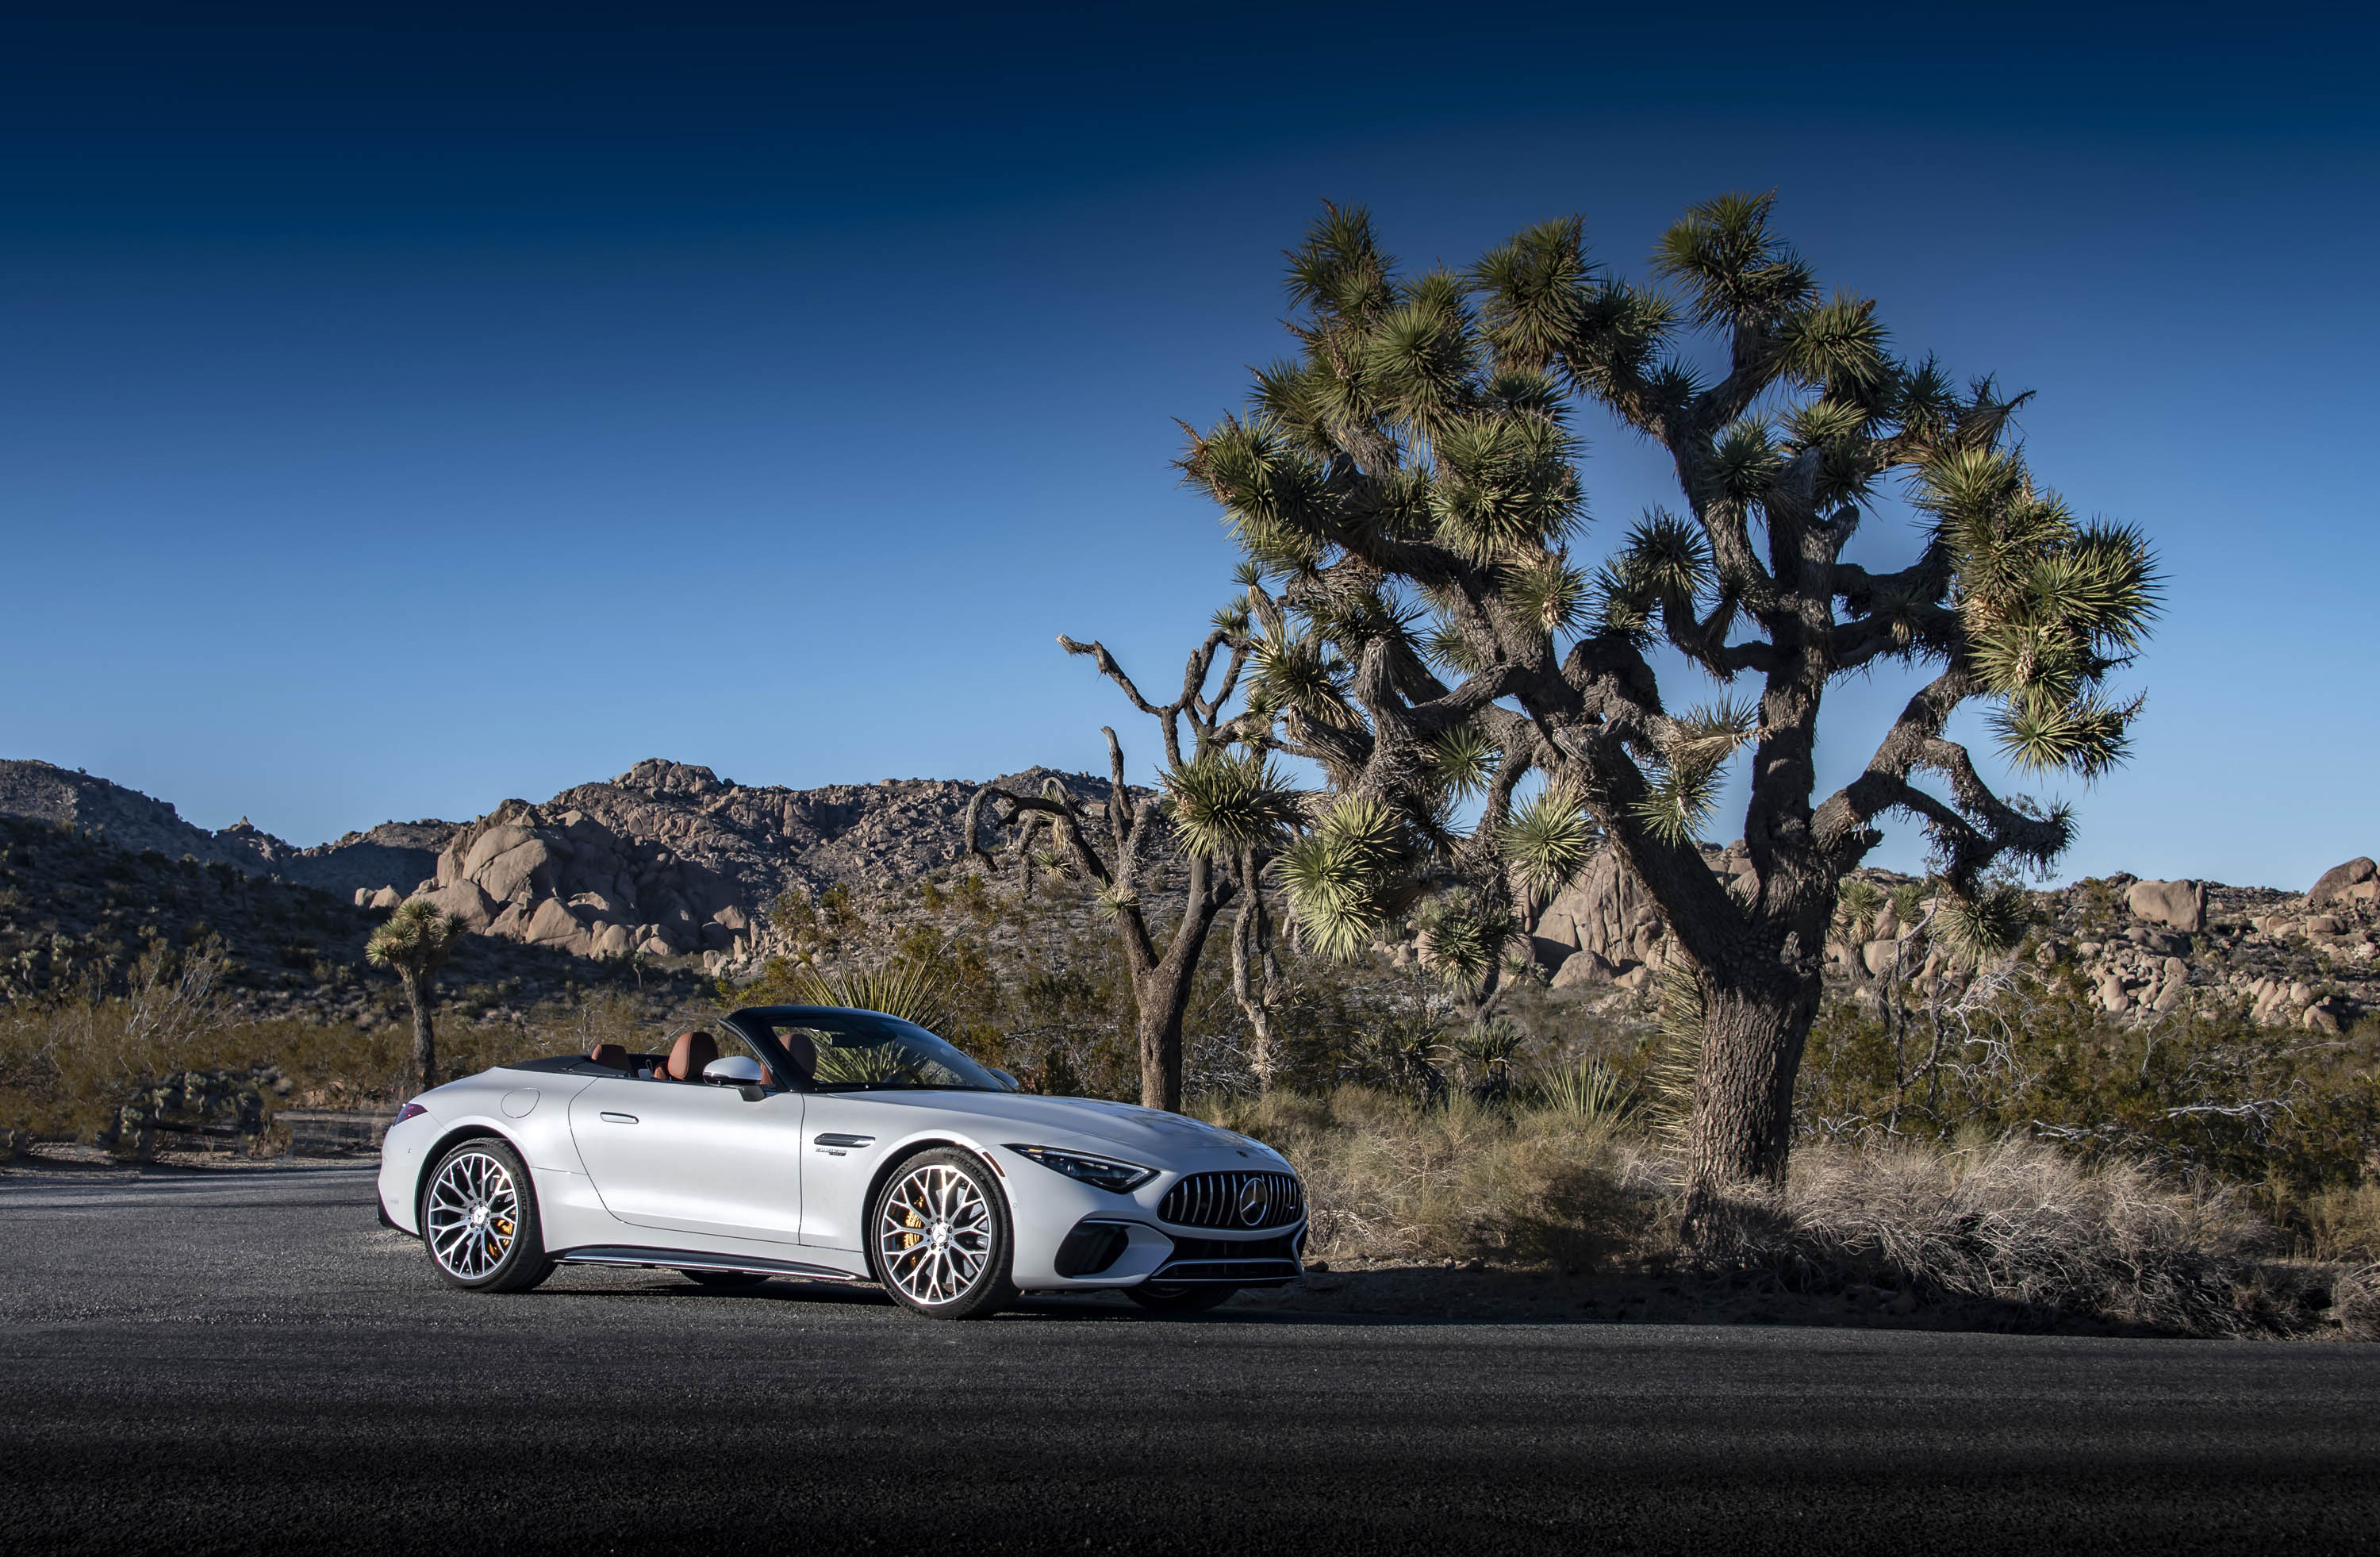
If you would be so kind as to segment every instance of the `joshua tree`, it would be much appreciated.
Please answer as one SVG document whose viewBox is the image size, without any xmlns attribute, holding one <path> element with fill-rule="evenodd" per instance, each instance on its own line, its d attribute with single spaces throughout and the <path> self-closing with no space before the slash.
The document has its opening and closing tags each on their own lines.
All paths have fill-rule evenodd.
<svg viewBox="0 0 2380 1557">
<path fill-rule="evenodd" d="M 1100 912 L 1113 920 L 1134 990 L 1144 1106 L 1178 1111 L 1183 1085 L 1182 1028 L 1206 940 L 1217 918 L 1236 896 L 1244 899 L 1243 922 L 1235 936 L 1235 988 L 1266 1013 L 1269 1004 L 1251 991 L 1245 958 L 1268 966 L 1259 877 L 1284 829 L 1297 817 L 1297 799 L 1258 749 L 1232 751 L 1244 725 L 1266 726 L 1261 714 L 1225 719 L 1249 651 L 1245 616 L 1227 615 L 1186 662 L 1181 695 L 1168 705 L 1152 705 L 1101 644 L 1058 639 L 1068 653 L 1090 656 L 1138 710 L 1157 720 L 1167 757 L 1163 799 L 1132 797 L 1122 746 L 1112 727 L 1103 727 L 1111 760 L 1103 828 L 1093 829 L 1065 789 L 1054 780 L 1037 797 L 985 785 L 972 797 L 965 818 L 965 845 L 996 870 L 996 861 L 980 842 L 988 802 L 994 832 L 1014 826 L 1014 849 L 1029 885 L 1036 836 L 1046 828 L 1055 840 L 1052 862 L 1096 886 Z M 1182 912 L 1166 936 L 1152 929 L 1144 899 L 1167 853 L 1180 858 L 1185 874 Z M 1207 686 L 1225 649 L 1220 682 L 1210 697 Z M 1185 756 L 1182 726 L 1186 721 L 1194 743 Z M 1269 1073 L 1269 1055 L 1260 1054 L 1259 1073 Z"/>
<path fill-rule="evenodd" d="M 1888 815 L 1925 827 L 1950 915 L 1986 923 L 1989 871 L 2053 860 L 2070 838 L 2069 808 L 1997 795 L 1945 728 L 1956 709 L 1981 700 L 2013 767 L 2091 779 L 2123 759 L 2138 703 L 2105 690 L 2141 643 L 2158 603 L 2153 559 L 2136 530 L 2077 519 L 2010 443 L 2010 416 L 2025 401 L 1982 377 L 1960 390 L 1933 361 L 1896 359 L 1867 298 L 1820 296 L 1810 270 L 1769 228 L 1769 197 L 1726 196 L 1696 207 L 1663 236 L 1652 260 L 1666 294 L 1589 263 L 1576 218 L 1529 228 L 1462 274 L 1399 274 L 1362 212 L 1328 209 L 1289 260 L 1296 357 L 1257 371 L 1250 411 L 1191 437 L 1184 469 L 1221 505 L 1253 566 L 1250 702 L 1278 724 L 1246 739 L 1318 761 L 1336 797 L 1278 867 L 1301 931 L 1316 948 L 1353 955 L 1423 904 L 1426 938 L 1493 971 L 1517 876 L 1558 884 L 1602 832 L 1663 908 L 1673 937 L 1672 1001 L 1698 1037 L 1689 1161 L 1695 1191 L 1784 1171 L 1793 1091 L 1840 881 L 1880 842 Z M 1571 418 L 1581 401 L 1598 406 L 1670 455 L 1684 514 L 1650 510 L 1592 570 L 1570 550 L 1585 522 Z M 1827 687 L 1883 660 L 1931 670 L 1852 782 L 1829 796 L 1816 790 L 1814 736 Z M 1749 747 L 1754 754 L 1743 835 L 1753 869 L 1732 893 L 1705 864 L 1696 838 L 1730 755 Z M 1845 549 L 1893 483 L 1925 524 L 1913 561 L 1884 573 L 1845 560 Z M 1733 696 L 1674 712 L 1650 653 L 1661 645 Z M 1449 826 L 1450 799 L 1464 787 L 1484 796 L 1485 820 L 1466 837 Z M 1516 785 L 1536 771 L 1548 790 L 1521 819 L 1512 816 Z M 1706 369 L 1691 355 L 1695 333 L 1713 342 Z"/>
<path fill-rule="evenodd" d="M 402 902 L 369 939 L 365 951 L 369 963 L 388 967 L 397 974 L 413 1016 L 413 1071 L 423 1089 L 437 1086 L 434 1040 L 430 1001 L 431 981 L 449 958 L 456 939 L 466 929 L 461 916 L 443 912 L 426 899 L 415 898 Z"/>
</svg>

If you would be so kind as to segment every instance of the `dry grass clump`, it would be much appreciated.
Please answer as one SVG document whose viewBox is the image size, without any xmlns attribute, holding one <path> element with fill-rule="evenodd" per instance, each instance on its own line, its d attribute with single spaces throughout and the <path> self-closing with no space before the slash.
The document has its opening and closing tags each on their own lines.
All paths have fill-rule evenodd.
<svg viewBox="0 0 2380 1557">
<path fill-rule="evenodd" d="M 1562 1107 L 1558 1089 L 1535 1089 L 1536 1102 L 1488 1107 L 1458 1095 L 1435 1105 L 1356 1086 L 1322 1095 L 1207 1100 L 1197 1113 L 1281 1149 L 1305 1178 L 1313 1220 L 1309 1253 L 1336 1261 L 1362 1256 L 1699 1272 L 1736 1288 L 1746 1276 L 1812 1295 L 1885 1287 L 1922 1304 L 1978 1300 L 2046 1319 L 2070 1314 L 2185 1334 L 2301 1333 L 2316 1329 L 2324 1303 L 2346 1333 L 2380 1336 L 2380 1263 L 2345 1274 L 2272 1263 L 2286 1237 L 2236 1191 L 2209 1182 L 2177 1182 L 2119 1159 L 2087 1160 L 2052 1145 L 2015 1138 L 1974 1146 L 1803 1144 L 1783 1187 L 1747 1186 L 1689 1220 L 1681 1162 L 1670 1144 L 1605 1096 Z M 2365 1198 L 2341 1197 L 2333 1207 L 2335 1241 L 2351 1242 Z"/>
<path fill-rule="evenodd" d="M 1324 1258 L 1490 1259 L 1501 1261 L 1580 1265 L 1609 1258 L 1657 1222 L 1656 1186 L 1640 1171 L 1642 1147 L 1612 1112 L 1556 1106 L 1494 1108 L 1457 1096 L 1435 1106 L 1352 1085 L 1320 1097 L 1277 1093 L 1263 1099 L 1209 1099 L 1196 1111 L 1208 1120 L 1267 1141 L 1290 1159 L 1306 1182 L 1311 1219 L 1309 1254 Z"/>
<path fill-rule="evenodd" d="M 2309 1198 L 2301 1207 L 2313 1256 L 2321 1260 L 2367 1262 L 2380 1259 L 2380 1178 L 2372 1178 L 2351 1186 L 2335 1186 Z"/>
<path fill-rule="evenodd" d="M 0 1159 L 40 1140 L 106 1138 L 123 1104 L 165 1077 L 220 1070 L 251 1076 L 267 1090 L 264 1106 L 389 1107 L 414 1089 L 408 1078 L 409 1034 L 395 1024 L 370 1030 L 292 1018 L 249 1019 L 220 996 L 225 957 L 218 944 L 173 957 L 153 951 L 137 961 L 120 995 L 80 987 L 0 1005 Z M 665 1013 L 661 1008 L 617 992 L 575 1003 L 541 1007 L 525 1019 L 484 1024 L 449 1018 L 440 1024 L 441 1070 L 462 1076 L 534 1055 L 587 1051 L 603 1040 L 650 1048 Z"/>
<path fill-rule="evenodd" d="M 2242 1303 L 2277 1236 L 2227 1188 L 2176 1186 L 2120 1160 L 2086 1162 L 2046 1144 L 2006 1139 L 1969 1150 L 1912 1145 L 1873 1150 L 1818 1144 L 1798 1150 L 1783 1189 L 1747 1188 L 1700 1220 L 1694 1256 L 1717 1267 L 1769 1271 L 1791 1288 L 1828 1290 L 1859 1283 L 1884 1284 L 1926 1295 L 1987 1299 L 2043 1310 L 2082 1313 L 2185 1333 L 2229 1334 L 2258 1327 Z"/>
<path fill-rule="evenodd" d="M 2336 1280 L 2331 1290 L 2332 1316 L 2349 1340 L 2380 1341 L 2380 1262 L 2347 1271 Z"/>
</svg>

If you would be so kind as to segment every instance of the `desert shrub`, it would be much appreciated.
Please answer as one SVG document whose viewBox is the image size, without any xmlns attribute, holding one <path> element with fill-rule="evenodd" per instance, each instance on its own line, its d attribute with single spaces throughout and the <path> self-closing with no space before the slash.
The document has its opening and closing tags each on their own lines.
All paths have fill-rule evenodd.
<svg viewBox="0 0 2380 1557">
<path fill-rule="evenodd" d="M 0 1127 L 16 1139 L 112 1140 L 118 1135 L 128 1103 L 160 1112 L 155 1100 L 187 1097 L 194 1088 L 237 1077 L 264 1082 L 261 1103 L 266 1113 L 281 1105 L 385 1108 L 408 1090 L 409 1036 L 402 1028 L 244 1016 L 219 995 L 228 964 L 219 943 L 211 942 L 179 954 L 156 946 L 135 961 L 118 994 L 95 981 L 0 1005 Z M 447 1022 L 441 1072 L 458 1076 L 536 1055 L 584 1052 L 605 1040 L 645 1051 L 674 1022 L 708 1017 L 708 1009 L 679 1010 L 621 991 L 602 991 L 577 1000 L 551 1002 L 501 1022 Z M 166 1117 L 207 1112 L 176 1105 L 161 1109 Z"/>
<path fill-rule="evenodd" d="M 2341 1274 L 2334 1283 L 2331 1295 L 2333 1316 L 2347 1339 L 2380 1342 L 2380 1264 L 2368 1264 Z"/>
<path fill-rule="evenodd" d="M 1781 1189 L 1744 1188 L 1701 1220 L 1694 1257 L 1718 1268 L 1767 1271 L 1790 1287 L 1831 1290 L 1858 1282 L 1934 1295 L 1991 1299 L 2045 1310 L 2087 1313 L 2185 1333 L 2228 1334 L 2244 1328 L 2239 1297 L 2276 1243 L 2273 1228 L 2254 1216 L 2232 1189 L 2162 1180 L 2137 1163 L 2109 1159 L 2089 1161 L 2043 1143 L 2012 1138 L 1964 1149 L 1923 1143 L 1858 1148 L 1818 1144 L 1798 1152 Z"/>
<path fill-rule="evenodd" d="M 2380 1184 L 2368 1180 L 2352 1186 L 2334 1186 L 2308 1198 L 2301 1208 L 2309 1251 L 2314 1259 L 2330 1261 L 2380 1261 Z"/>
<path fill-rule="evenodd" d="M 1324 1095 L 1276 1092 L 1265 1098 L 1208 1098 L 1196 1107 L 1208 1120 L 1265 1140 L 1287 1156 L 1306 1181 L 1311 1216 L 1310 1253 L 1323 1257 L 1479 1258 L 1533 1263 L 1583 1264 L 1621 1254 L 1652 1220 L 1653 1195 L 1634 1174 L 1639 1153 L 1610 1114 L 1548 1107 L 1495 1108 L 1455 1093 L 1438 1105 L 1368 1088 L 1347 1085 Z"/>
<path fill-rule="evenodd" d="M 1918 1007 L 1895 1020 L 1873 1000 L 1834 1003 L 1814 1027 L 1797 1093 L 1797 1121 L 1803 1139 L 1888 1140 L 2018 1133 L 2063 1142 L 2083 1154 L 2136 1158 L 2174 1173 L 2214 1172 L 2254 1189 L 2269 1213 L 2292 1221 L 2298 1202 L 2333 1187 L 2355 1186 L 2380 1158 L 2380 1032 L 2370 1024 L 2342 1036 L 2254 1025 L 2238 1011 L 2180 1012 L 2133 1026 L 2116 1022 L 2099 1011 L 2070 969 L 2043 980 L 2014 980 L 1984 1000 Z"/>
</svg>

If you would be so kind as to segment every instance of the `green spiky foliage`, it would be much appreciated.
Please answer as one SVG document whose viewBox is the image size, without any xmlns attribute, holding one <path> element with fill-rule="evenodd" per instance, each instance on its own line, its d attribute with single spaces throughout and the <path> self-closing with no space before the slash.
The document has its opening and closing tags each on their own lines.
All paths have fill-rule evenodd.
<svg viewBox="0 0 2380 1557">
<path fill-rule="evenodd" d="M 1554 784 L 1539 791 L 1503 828 L 1499 842 L 1500 852 L 1516 881 L 1539 898 L 1551 898 L 1581 870 L 1600 841 L 1600 833 L 1584 798 L 1567 785 Z"/>
<path fill-rule="evenodd" d="M 1500 901 L 1482 901 L 1475 892 L 1460 889 L 1427 902 L 1418 915 L 1419 948 L 1426 968 L 1455 992 L 1475 1001 L 1503 965 L 1507 946 L 1520 931 L 1520 924 Z"/>
<path fill-rule="evenodd" d="M 1403 829 L 1389 806 L 1359 795 L 1340 797 L 1318 824 L 1284 849 L 1272 868 L 1285 889 L 1290 907 L 1311 952 L 1329 961 L 1346 962 L 1359 956 L 1393 926 L 1414 893 L 1403 872 L 1409 848 Z"/>
<path fill-rule="evenodd" d="M 1184 849 L 1214 859 L 1233 860 L 1251 849 L 1269 848 L 1300 815 L 1298 796 L 1261 751 L 1234 752 L 1212 747 L 1192 760 L 1170 769 L 1163 776 L 1168 811 Z"/>
<path fill-rule="evenodd" d="M 947 1023 L 948 1008 L 941 964 L 930 956 L 896 958 L 874 967 L 842 969 L 830 973 L 810 966 L 795 968 L 788 992 L 790 1004 L 846 1007 L 878 1012 L 912 1022 L 929 1030 L 942 1030 Z M 869 1078 L 859 1075 L 823 1076 L 824 1079 L 855 1080 Z"/>
<path fill-rule="evenodd" d="M 1844 939 L 1855 945 L 1870 939 L 1887 901 L 1886 894 L 1872 882 L 1857 877 L 1843 880 L 1839 888 L 1836 921 L 1842 931 Z"/>
<path fill-rule="evenodd" d="M 1474 1098 L 1488 1104 L 1507 1101 L 1513 1090 L 1514 1065 L 1528 1039 L 1524 1029 L 1504 1019 L 1492 1017 L 1470 1024 L 1454 1034 L 1446 1045 L 1461 1064 L 1464 1081 Z"/>
<path fill-rule="evenodd" d="M 435 1041 L 430 996 L 435 975 L 446 964 L 466 927 L 461 917 L 443 911 L 428 899 L 416 897 L 401 903 L 366 942 L 365 953 L 368 963 L 395 971 L 410 1006 L 413 1021 L 413 1077 L 424 1090 L 437 1086 Z"/>
<path fill-rule="evenodd" d="M 1696 205 L 1658 239 L 1641 279 L 1593 259 L 1575 217 L 1528 227 L 1463 272 L 1403 270 L 1360 209 L 1328 207 L 1290 258 L 1293 355 L 1257 372 L 1247 407 L 1192 435 L 1182 468 L 1216 503 L 1245 552 L 1249 620 L 1265 639 L 1260 746 L 1314 760 L 1343 804 L 1363 803 L 1367 848 L 1305 833 L 1281 860 L 1304 939 L 1342 950 L 1371 944 L 1402 904 L 1465 902 L 1506 914 L 1547 869 L 1504 850 L 1550 819 L 1512 816 L 1515 787 L 1532 772 L 1564 786 L 1659 905 L 1674 939 L 1667 960 L 1698 983 L 1706 1022 L 1689 1166 L 1699 1195 L 1729 1179 L 1783 1172 L 1793 1081 L 1842 881 L 1900 820 L 1924 828 L 1949 898 L 1983 912 L 1987 872 L 2054 860 L 2073 832 L 2068 806 L 2002 797 L 1948 729 L 1961 707 L 1983 709 L 2005 761 L 2033 783 L 2088 783 L 2123 760 L 2140 696 L 2117 687 L 2159 610 L 2157 569 L 2139 529 L 2078 517 L 2030 468 L 2012 420 L 2029 398 L 1899 352 L 1870 299 L 1827 287 L 1774 227 L 1772 196 L 1731 193 Z M 1590 412 L 1661 449 L 1677 477 L 1674 497 L 1596 543 L 1579 465 Z M 1828 794 L 1815 783 L 1815 725 L 1832 683 L 1882 667 L 1914 673 L 1919 687 L 1851 784 Z M 1733 765 L 1750 775 L 1742 831 L 1752 867 L 1734 894 L 1712 878 L 1698 847 Z M 1871 514 L 1900 503 L 1919 518 L 1920 545 L 1903 567 L 1875 572 L 1844 557 Z M 1680 661 L 1693 692 L 1673 701 L 1661 684 Z M 1465 835 L 1452 820 L 1475 802 L 1482 820 Z M 1675 713 L 1713 681 L 1717 699 Z"/>
<path fill-rule="evenodd" d="M 1934 943 L 1943 951 L 1953 967 L 1971 970 L 1995 963 L 2015 952 L 2024 938 L 2034 915 L 2029 894 L 2014 882 L 1995 882 L 1966 895 L 1945 893 L 1938 902 L 1929 933 Z"/>
</svg>

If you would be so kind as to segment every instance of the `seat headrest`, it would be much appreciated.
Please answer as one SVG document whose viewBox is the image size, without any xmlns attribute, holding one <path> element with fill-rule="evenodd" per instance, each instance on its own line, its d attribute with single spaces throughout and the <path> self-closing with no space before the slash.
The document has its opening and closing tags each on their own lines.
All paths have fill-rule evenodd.
<svg viewBox="0 0 2380 1557">
<path fill-rule="evenodd" d="M 787 1028 L 780 1035 L 783 1046 L 801 1082 L 807 1085 L 814 1079 L 816 1068 L 816 1047 L 812 1039 L 801 1028 Z"/>
<path fill-rule="evenodd" d="M 681 1081 L 699 1081 L 704 1069 L 719 1057 L 717 1042 L 712 1035 L 703 1029 L 693 1029 L 678 1034 L 674 1040 L 665 1067 L 668 1077 Z"/>
<path fill-rule="evenodd" d="M 593 1063 L 624 1072 L 629 1072 L 631 1065 L 627 1052 L 622 1044 L 598 1043 L 589 1052 L 589 1057 Z"/>
</svg>

